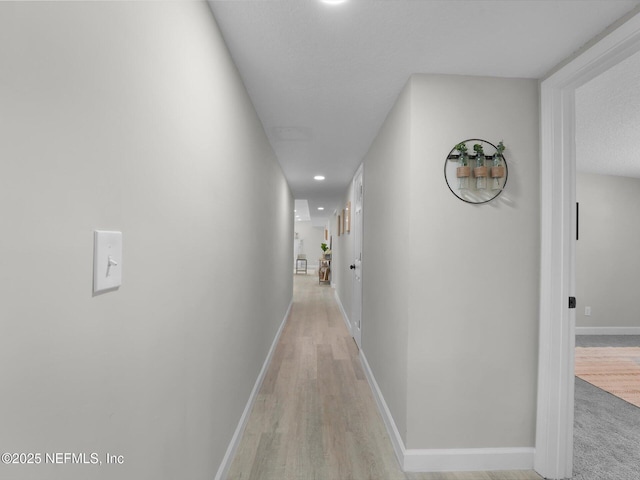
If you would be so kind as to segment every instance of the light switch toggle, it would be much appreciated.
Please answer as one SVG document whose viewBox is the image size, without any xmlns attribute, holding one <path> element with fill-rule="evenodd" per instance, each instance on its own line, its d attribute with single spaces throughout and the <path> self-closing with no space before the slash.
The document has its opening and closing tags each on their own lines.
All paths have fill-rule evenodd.
<svg viewBox="0 0 640 480">
<path fill-rule="evenodd" d="M 107 276 L 111 275 L 110 274 L 111 267 L 117 266 L 118 264 L 112 257 L 110 254 L 108 258 L 107 271 Z"/>
</svg>

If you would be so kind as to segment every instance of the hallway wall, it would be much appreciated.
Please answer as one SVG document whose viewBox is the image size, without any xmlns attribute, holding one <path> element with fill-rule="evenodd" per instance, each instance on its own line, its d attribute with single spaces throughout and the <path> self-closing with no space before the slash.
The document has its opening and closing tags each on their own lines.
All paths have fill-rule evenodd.
<svg viewBox="0 0 640 480">
<path fill-rule="evenodd" d="M 580 204 L 579 239 L 576 243 L 576 295 L 578 302 L 576 313 L 576 326 L 615 329 L 619 327 L 640 329 L 640 310 L 635 302 L 637 295 L 637 274 L 640 269 L 640 250 L 633 247 L 640 235 L 640 225 L 630 213 L 640 210 L 640 179 L 578 172 L 576 195 Z M 591 316 L 585 316 L 585 306 L 591 306 Z"/>
<path fill-rule="evenodd" d="M 412 163 L 410 225 L 411 277 L 410 309 L 408 423 L 412 428 L 408 436 L 408 448 L 533 447 L 535 438 L 537 375 L 540 229 L 539 224 L 539 107 L 537 80 L 435 75 L 415 75 L 412 79 Z M 472 205 L 462 202 L 449 191 L 443 175 L 445 157 L 457 142 L 470 138 L 486 139 L 495 144 L 504 139 L 509 172 L 506 190 L 495 200 L 485 205 Z"/>
<path fill-rule="evenodd" d="M 2 478 L 68 480 L 92 478 L 145 479 L 210 479 L 215 476 L 274 337 L 292 298 L 293 198 L 206 2 L 0 2 L 0 215 L 2 219 L 0 285 L 0 370 L 2 379 L 0 443 L 7 452 L 79 452 L 123 455 L 123 465 L 1 465 Z M 92 297 L 93 229 L 111 229 L 123 231 L 123 283 L 120 290 Z"/>
<path fill-rule="evenodd" d="M 447 75 L 413 75 L 365 158 L 365 243 L 363 349 L 405 445 L 419 456 L 427 449 L 528 448 L 531 463 L 535 434 L 538 334 L 539 218 L 538 84 L 535 80 L 470 77 Z M 468 138 L 483 138 L 495 143 L 504 139 L 509 170 L 508 187 L 498 199 L 486 205 L 472 205 L 462 202 L 449 191 L 442 172 L 446 156 L 455 144 Z"/>
<path fill-rule="evenodd" d="M 410 299 L 409 266 L 412 262 L 409 240 L 412 234 L 409 213 L 412 200 L 410 189 L 412 138 L 411 122 L 412 104 L 412 87 L 409 81 L 387 118 L 364 159 L 363 256 L 362 276 L 363 290 L 362 333 L 362 348 L 395 422 L 403 442 L 407 443 L 407 409 L 409 400 L 407 396 Z"/>
<path fill-rule="evenodd" d="M 348 320 L 352 321 L 353 295 L 353 272 L 349 267 L 354 261 L 354 237 L 353 228 L 354 216 L 352 210 L 351 215 L 351 231 L 338 236 L 336 232 L 333 232 L 333 241 L 332 276 L 333 274 L 332 283 L 334 284 L 338 298 L 339 298 Z M 346 207 L 347 203 L 351 201 L 351 208 L 354 209 L 353 182 L 350 182 L 346 192 L 343 198 L 342 205 Z M 337 220 L 332 216 L 331 224 L 336 226 Z"/>
<path fill-rule="evenodd" d="M 324 227 L 314 227 L 311 221 L 297 221 L 295 224 L 295 232 L 298 234 L 298 238 L 301 242 L 302 250 L 298 253 L 305 254 L 308 261 L 308 267 L 317 271 L 318 267 L 318 259 L 322 257 L 323 252 L 320 246 L 322 242 L 329 244 L 328 240 L 324 241 Z"/>
</svg>

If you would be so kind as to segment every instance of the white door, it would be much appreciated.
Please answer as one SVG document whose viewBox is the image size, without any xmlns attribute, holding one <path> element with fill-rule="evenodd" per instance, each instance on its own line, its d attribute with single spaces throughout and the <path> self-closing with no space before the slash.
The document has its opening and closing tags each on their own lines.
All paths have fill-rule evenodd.
<svg viewBox="0 0 640 480">
<path fill-rule="evenodd" d="M 356 174 L 353 181 L 354 200 L 353 217 L 354 249 L 354 260 L 351 265 L 353 274 L 353 296 L 351 322 L 352 333 L 359 348 L 361 348 L 362 308 L 362 247 L 363 225 L 363 169 L 361 165 Z"/>
</svg>

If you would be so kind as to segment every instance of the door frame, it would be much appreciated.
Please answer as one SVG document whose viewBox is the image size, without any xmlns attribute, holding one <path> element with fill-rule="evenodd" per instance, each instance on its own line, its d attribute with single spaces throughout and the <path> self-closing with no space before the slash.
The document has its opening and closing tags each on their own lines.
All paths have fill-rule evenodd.
<svg viewBox="0 0 640 480">
<path fill-rule="evenodd" d="M 547 479 L 563 479 L 572 477 L 573 459 L 575 310 L 568 309 L 568 297 L 575 295 L 575 192 L 576 177 L 575 158 L 575 89 L 634 54 L 640 52 L 640 12 L 634 15 L 540 83 L 541 108 L 541 242 L 540 303 L 537 418 L 534 469 Z"/>
</svg>

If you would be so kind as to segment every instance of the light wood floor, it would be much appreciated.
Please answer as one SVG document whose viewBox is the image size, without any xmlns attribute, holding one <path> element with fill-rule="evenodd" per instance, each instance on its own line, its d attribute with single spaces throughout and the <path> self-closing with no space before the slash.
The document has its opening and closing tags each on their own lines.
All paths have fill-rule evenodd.
<svg viewBox="0 0 640 480">
<path fill-rule="evenodd" d="M 528 480 L 541 480 L 539 476 L 533 472 L 427 473 L 403 473 L 399 467 L 388 436 L 358 358 L 358 350 L 346 327 L 329 286 L 319 285 L 315 275 L 296 275 L 294 282 L 294 304 L 255 404 L 229 473 L 228 480 Z"/>
</svg>

